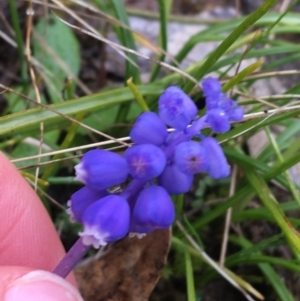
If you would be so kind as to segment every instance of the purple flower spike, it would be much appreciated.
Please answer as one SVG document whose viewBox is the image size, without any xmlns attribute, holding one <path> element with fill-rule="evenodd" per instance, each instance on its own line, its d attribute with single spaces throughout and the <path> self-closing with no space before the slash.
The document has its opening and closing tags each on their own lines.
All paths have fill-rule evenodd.
<svg viewBox="0 0 300 301">
<path fill-rule="evenodd" d="M 108 243 L 116 241 L 124 237 L 128 233 L 130 218 L 130 211 L 128 203 L 123 197 L 116 195 L 109 195 L 95 202 L 88 207 L 83 214 L 82 221 L 84 228 L 83 232 L 78 233 L 83 239 L 83 244 L 88 245 L 93 245 L 95 249 L 105 245 Z"/>
<path fill-rule="evenodd" d="M 212 109 L 214 110 L 209 110 L 207 113 L 206 121 L 214 132 L 219 133 L 224 133 L 230 130 L 230 126 L 229 119 L 228 115 L 222 110 L 220 109 Z"/>
<path fill-rule="evenodd" d="M 82 216 L 87 207 L 93 203 L 94 202 L 108 195 L 107 191 L 105 190 L 100 191 L 92 190 L 85 186 L 73 194 L 68 202 L 68 207 L 67 211 L 70 215 L 72 220 L 82 223 Z"/>
<path fill-rule="evenodd" d="M 158 116 L 158 115 L 152 112 L 145 112 L 140 115 L 137 119 L 131 130 L 130 135 L 132 141 L 138 144 L 143 144 L 148 143 L 153 144 L 157 146 L 161 146 L 166 140 L 168 134 L 166 126 Z"/>
<path fill-rule="evenodd" d="M 193 175 L 199 172 L 206 171 L 207 165 L 206 152 L 204 148 L 200 143 L 193 141 L 186 141 L 188 142 L 183 142 L 178 145 L 175 150 L 174 158 L 174 162 L 180 171 L 188 175 Z"/>
<path fill-rule="evenodd" d="M 136 179 L 143 180 L 147 181 L 160 175 L 164 168 L 166 164 L 166 157 L 163 151 L 158 147 L 154 145 L 150 144 L 143 144 L 141 145 L 136 145 L 131 147 L 125 151 L 124 156 L 128 163 L 130 171 L 131 176 Z"/>
<path fill-rule="evenodd" d="M 178 169 L 176 165 L 167 165 L 162 174 L 159 176 L 158 181 L 159 185 L 164 187 L 167 191 L 169 194 L 173 194 L 176 195 L 188 192 L 190 189 L 193 181 L 193 177 L 192 175 L 188 175 L 182 172 Z"/>
<path fill-rule="evenodd" d="M 221 85 L 218 79 L 209 77 L 210 78 L 206 78 L 202 83 L 202 88 L 205 95 L 208 96 L 217 97 L 221 92 Z"/>
<path fill-rule="evenodd" d="M 230 175 L 230 167 L 224 154 L 222 149 L 218 143 L 215 139 L 210 137 L 205 137 L 207 138 L 203 139 L 202 144 L 206 151 L 208 163 L 208 167 L 207 171 L 210 176 L 215 179 L 219 179 L 227 177 Z"/>
<path fill-rule="evenodd" d="M 132 213 L 132 223 L 130 231 L 140 233 L 147 233 L 152 231 L 156 229 L 165 229 L 171 226 L 175 218 L 175 211 L 173 203 L 171 198 L 165 189 L 161 187 L 153 185 L 145 188 L 142 190 L 138 197 Z"/>
<path fill-rule="evenodd" d="M 179 87 L 172 86 L 166 89 L 164 93 L 160 96 L 159 101 L 159 116 L 163 121 L 167 125 L 173 127 L 178 130 L 184 130 L 197 115 L 198 110 L 195 104 L 188 95 L 183 92 Z"/>
<path fill-rule="evenodd" d="M 86 153 L 79 164 L 75 166 L 76 175 L 76 179 L 82 182 L 87 186 L 92 189 L 97 190 L 103 190 L 113 186 L 118 185 L 124 182 L 128 175 L 129 169 L 126 160 L 121 156 L 115 153 L 109 151 L 96 149 L 97 150 L 92 150 Z"/>
</svg>

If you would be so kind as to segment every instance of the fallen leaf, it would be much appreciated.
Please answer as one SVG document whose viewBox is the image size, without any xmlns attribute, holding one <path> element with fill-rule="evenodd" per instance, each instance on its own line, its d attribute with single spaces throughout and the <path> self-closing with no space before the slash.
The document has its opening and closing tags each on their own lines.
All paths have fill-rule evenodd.
<svg viewBox="0 0 300 301">
<path fill-rule="evenodd" d="M 147 235 L 141 239 L 128 237 L 114 244 L 109 252 L 102 257 L 91 261 L 75 269 L 75 273 L 81 293 L 85 301 L 146 301 L 151 293 L 160 277 L 161 273 L 166 261 L 170 245 L 171 229 L 166 230 L 157 230 Z"/>
</svg>

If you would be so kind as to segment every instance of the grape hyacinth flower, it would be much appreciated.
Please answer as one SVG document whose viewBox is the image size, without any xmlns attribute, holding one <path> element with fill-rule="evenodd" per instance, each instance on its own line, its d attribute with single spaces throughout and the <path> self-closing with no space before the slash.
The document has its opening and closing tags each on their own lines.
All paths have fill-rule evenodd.
<svg viewBox="0 0 300 301">
<path fill-rule="evenodd" d="M 70 208 L 67 210 L 73 219 L 83 225 L 83 230 L 79 233 L 80 238 L 57 267 L 54 272 L 64 277 L 69 273 L 77 262 L 87 251 L 92 246 L 96 248 L 121 239 L 128 234 L 142 237 L 148 233 L 158 229 L 165 229 L 171 226 L 175 218 L 175 210 L 172 202 L 171 195 L 186 193 L 190 190 L 195 174 L 203 171 L 216 180 L 230 175 L 230 167 L 221 147 L 214 137 L 205 137 L 200 131 L 209 126 L 215 133 L 223 133 L 230 130 L 230 122 L 242 121 L 244 112 L 237 102 L 229 98 L 223 93 L 220 82 L 214 78 L 207 78 L 201 83 L 206 99 L 206 112 L 202 117 L 197 117 L 198 111 L 196 105 L 188 95 L 178 87 L 174 86 L 167 88 L 160 96 L 158 102 L 158 114 L 151 112 L 144 112 L 137 119 L 130 132 L 130 137 L 134 144 L 124 152 L 124 156 L 105 150 L 92 150 L 86 153 L 79 164 L 75 167 L 77 180 L 82 181 L 86 186 L 72 195 L 68 203 Z M 109 192 L 114 186 L 119 186 L 118 191 Z M 176 130 L 168 133 L 167 126 L 172 127 Z"/>
<path fill-rule="evenodd" d="M 104 150 L 95 149 L 90 151 L 85 154 L 82 160 L 79 164 L 75 166 L 76 175 L 75 179 L 82 182 L 91 189 L 98 190 L 108 189 L 109 187 L 117 185 L 123 183 L 126 179 L 128 175 L 129 169 L 126 160 L 121 156 L 115 153 Z"/>
<path fill-rule="evenodd" d="M 83 245 L 93 245 L 95 249 L 105 245 L 108 243 L 116 241 L 124 237 L 128 233 L 130 220 L 129 205 L 125 198 L 118 195 L 114 195 L 112 194 L 101 199 L 91 204 L 85 211 L 82 217 L 82 223 L 84 226 L 84 230 L 78 234 L 83 238 Z"/>
<path fill-rule="evenodd" d="M 105 190 L 92 190 L 85 186 L 73 194 L 68 202 L 68 207 L 67 212 L 70 216 L 72 221 L 76 221 L 80 223 L 82 222 L 82 216 L 85 211 L 89 205 L 90 205 L 96 201 L 108 195 L 108 192 Z"/>
<path fill-rule="evenodd" d="M 132 214 L 132 220 L 131 227 L 130 231 L 136 233 L 148 233 L 156 229 L 165 229 L 169 227 L 173 222 L 175 217 L 175 210 L 170 196 L 166 190 L 162 187 L 154 185 L 144 188 L 139 195 L 135 203 Z"/>
<path fill-rule="evenodd" d="M 208 124 L 214 132 L 219 133 L 224 133 L 230 130 L 230 121 L 234 121 L 237 122 L 243 119 L 244 112 L 242 108 L 233 100 L 228 98 L 225 94 L 221 92 L 221 84 L 217 79 L 213 78 L 207 78 L 202 84 L 203 91 L 206 97 L 207 118 L 206 120 Z"/>
<path fill-rule="evenodd" d="M 166 89 L 164 93 L 160 96 L 159 101 L 159 116 L 164 123 L 169 126 L 173 127 L 178 130 L 184 130 L 196 116 L 198 112 L 198 110 L 195 104 L 188 95 L 183 92 L 179 87 L 172 86 Z"/>
</svg>

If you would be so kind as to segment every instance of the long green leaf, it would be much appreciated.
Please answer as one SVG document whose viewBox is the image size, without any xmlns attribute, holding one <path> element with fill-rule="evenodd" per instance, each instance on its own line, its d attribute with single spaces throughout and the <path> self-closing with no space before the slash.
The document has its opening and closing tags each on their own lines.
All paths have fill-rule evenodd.
<svg viewBox="0 0 300 301">
<path fill-rule="evenodd" d="M 123 1 L 115 0 L 111 0 L 111 4 L 115 12 L 115 16 L 118 20 L 124 24 L 129 27 L 130 26 L 126 10 Z M 122 27 L 118 27 L 119 38 L 123 46 L 124 46 L 132 50 L 136 50 L 135 40 L 131 31 L 127 29 Z M 126 61 L 125 81 L 132 77 L 134 83 L 139 84 L 140 82 L 140 76 L 139 69 L 135 66 L 128 60 Z M 121 122 L 121 123 L 125 121 L 129 112 L 130 108 L 130 102 L 120 105 L 118 113 L 116 119 L 116 123 Z M 131 53 L 127 53 L 128 58 L 130 58 L 137 66 L 137 57 Z"/>
<path fill-rule="evenodd" d="M 167 51 L 167 44 L 168 40 L 167 33 L 167 26 L 168 18 L 172 4 L 172 0 L 158 0 L 160 16 L 160 29 L 159 40 L 159 44 L 164 51 L 165 52 Z M 150 82 L 153 82 L 156 78 L 161 68 L 161 64 L 155 64 L 151 73 L 150 80 Z M 163 53 L 158 59 L 160 61 L 164 61 L 165 57 L 165 53 Z"/>
<path fill-rule="evenodd" d="M 215 219 L 226 212 L 227 209 L 231 207 L 245 199 L 250 199 L 254 197 L 255 193 L 249 184 L 236 191 L 236 193 L 225 202 L 219 205 L 211 211 L 196 221 L 195 221 L 193 225 L 195 229 L 201 228 L 202 227 L 211 221 Z M 285 160 L 285 162 L 279 164 L 273 167 L 267 172 L 262 177 L 267 181 L 271 180 L 284 171 L 293 166 L 300 161 L 300 152 L 290 158 Z"/>
<path fill-rule="evenodd" d="M 268 280 L 279 297 L 281 301 L 294 301 L 294 299 L 292 295 L 280 277 L 270 264 L 266 263 L 258 263 L 258 267 L 259 267 L 261 271 Z M 252 243 L 246 239 L 240 237 L 236 239 L 235 238 L 235 242 L 240 245 L 243 249 L 247 249 L 252 247 Z"/>
<path fill-rule="evenodd" d="M 250 15 L 235 29 L 233 31 L 216 49 L 207 59 L 200 68 L 191 74 L 195 79 L 199 80 L 206 74 L 210 71 L 211 68 L 226 51 L 238 38 L 240 36 L 251 26 L 267 12 L 278 0 L 267 0 L 255 11 Z M 184 89 L 187 92 L 191 91 L 194 85 L 195 84 L 189 81 L 185 86 Z"/>
<path fill-rule="evenodd" d="M 267 185 L 262 177 L 253 171 L 251 170 L 245 170 L 246 175 L 252 187 L 264 205 L 270 212 L 275 220 L 276 220 L 277 224 L 285 234 L 288 240 L 298 253 L 300 253 L 300 236 L 296 231 L 291 225 L 287 218 L 284 214 L 276 200 L 272 192 Z"/>
<path fill-rule="evenodd" d="M 124 87 L 87 96 L 72 100 L 69 100 L 62 103 L 50 105 L 48 108 L 36 108 L 8 115 L 0 118 L 0 135 L 6 134 L 18 131 L 19 134 L 25 131 L 32 130 L 38 130 L 40 122 L 44 122 L 46 128 L 53 124 L 58 125 L 62 122 L 66 122 L 64 118 L 61 114 L 68 115 L 73 115 L 80 112 L 93 113 L 109 107 L 128 102 L 132 100 L 132 93 L 128 87 Z M 163 87 L 160 85 L 154 85 L 137 86 L 138 89 L 142 96 L 148 95 L 157 96 L 163 92 Z"/>
</svg>

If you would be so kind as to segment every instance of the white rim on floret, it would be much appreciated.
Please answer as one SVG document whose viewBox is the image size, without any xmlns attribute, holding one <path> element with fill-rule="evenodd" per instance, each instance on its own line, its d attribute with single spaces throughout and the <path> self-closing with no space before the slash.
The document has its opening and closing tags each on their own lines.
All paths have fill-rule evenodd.
<svg viewBox="0 0 300 301">
<path fill-rule="evenodd" d="M 147 235 L 146 233 L 140 233 L 134 232 L 130 232 L 129 234 L 129 238 L 138 237 L 136 238 L 140 239 Z"/>
<path fill-rule="evenodd" d="M 79 232 L 79 235 L 80 237 L 81 235 L 83 244 L 89 246 L 89 245 L 93 245 L 93 247 L 98 249 L 100 246 L 104 246 L 107 245 L 107 238 L 109 237 L 109 233 L 101 233 L 98 228 L 99 227 L 92 226 L 94 227 L 86 226 L 85 227 L 83 232 Z"/>
<path fill-rule="evenodd" d="M 73 213 L 71 206 L 72 208 L 72 201 L 71 199 L 67 201 L 67 204 L 68 208 L 66 209 L 66 213 L 69 214 L 69 219 L 73 224 L 76 220 L 75 221 L 74 211 Z"/>
<path fill-rule="evenodd" d="M 86 181 L 85 180 L 87 176 L 85 169 L 84 171 L 83 163 L 81 162 L 75 166 L 74 166 L 76 177 L 75 175 L 75 180 L 79 181 L 85 184 L 86 184 Z"/>
</svg>

